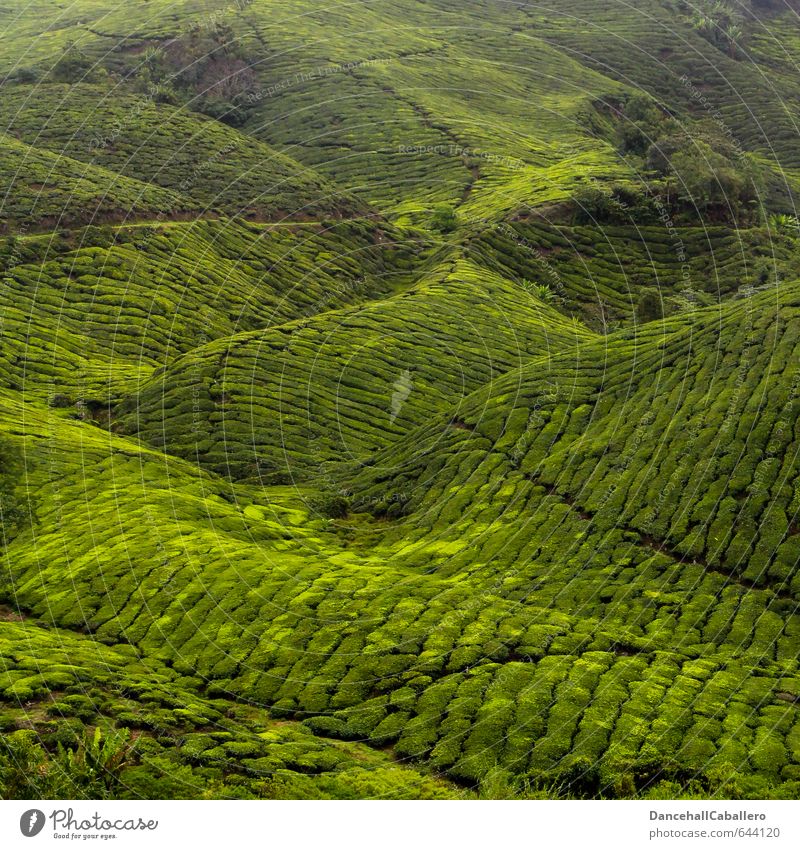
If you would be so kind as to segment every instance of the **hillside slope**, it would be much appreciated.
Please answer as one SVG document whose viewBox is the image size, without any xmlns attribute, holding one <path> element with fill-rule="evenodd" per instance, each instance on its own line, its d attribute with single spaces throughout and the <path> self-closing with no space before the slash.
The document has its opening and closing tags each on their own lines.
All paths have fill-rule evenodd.
<svg viewBox="0 0 800 849">
<path fill-rule="evenodd" d="M 497 380 L 460 403 L 456 428 L 449 414 L 400 440 L 351 481 L 351 517 L 332 522 L 316 517 L 300 491 L 227 485 L 185 464 L 93 429 L 74 461 L 62 449 L 85 424 L 25 412 L 29 484 L 37 495 L 34 548 L 24 531 L 8 545 L 8 573 L 17 601 L 56 626 L 87 627 L 109 643 L 124 640 L 186 675 L 198 674 L 212 693 L 255 698 L 327 735 L 395 743 L 399 754 L 424 759 L 462 781 L 480 782 L 500 768 L 510 781 L 557 782 L 580 794 L 630 794 L 661 780 L 700 782 L 707 791 L 793 794 L 800 769 L 797 744 L 798 644 L 796 559 L 797 411 L 789 362 L 796 353 L 797 284 L 680 320 L 651 324 L 636 338 L 625 332 L 537 362 Z M 374 521 L 394 503 L 404 518 Z M 769 380 L 773 398 L 767 411 L 759 385 Z M 742 373 L 754 387 L 743 391 Z"/>
<path fill-rule="evenodd" d="M 133 391 L 156 370 L 206 341 L 256 327 L 266 328 L 364 299 L 388 294 L 408 273 L 399 265 L 424 247 L 388 226 L 378 227 L 369 220 L 290 226 L 255 225 L 228 219 L 196 220 L 187 224 L 170 222 L 116 227 L 90 227 L 73 233 L 11 240 L 4 247 L 10 265 L 0 295 L 8 339 L 0 354 L 0 384 L 71 406 L 77 402 L 101 408 Z"/>
<path fill-rule="evenodd" d="M 448 404 L 534 355 L 572 349 L 591 334 L 513 283 L 464 261 L 447 261 L 424 275 L 420 282 L 385 300 L 329 312 L 270 330 L 239 334 L 196 349 L 147 383 L 138 397 L 119 406 L 119 425 L 175 455 L 195 459 L 204 466 L 235 478 L 256 477 L 259 467 L 275 471 L 288 483 L 307 466 L 338 459 L 362 458 Z M 191 412 L 181 403 L 188 395 L 196 399 Z"/>
<path fill-rule="evenodd" d="M 34 146 L 101 167 L 120 177 L 130 177 L 171 191 L 199 215 L 213 210 L 253 218 L 320 217 L 366 212 L 366 207 L 302 165 L 260 142 L 206 116 L 157 101 L 141 93 L 89 83 L 40 83 L 34 86 L 11 85 L 0 109 L 0 124 L 6 132 Z"/>
</svg>

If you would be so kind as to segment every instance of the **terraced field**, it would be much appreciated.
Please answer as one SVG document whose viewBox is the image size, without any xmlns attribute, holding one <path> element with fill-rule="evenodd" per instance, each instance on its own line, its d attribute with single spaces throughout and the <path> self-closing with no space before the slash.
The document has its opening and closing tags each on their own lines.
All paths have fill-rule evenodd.
<svg viewBox="0 0 800 849">
<path fill-rule="evenodd" d="M 41 629 L 38 625 L 12 621 L 4 622 L 0 652 L 5 670 L 0 680 L 0 725 L 6 734 L 6 757 L 2 760 L 7 784 L 34 797 L 54 795 L 72 798 L 213 798 L 222 794 L 229 798 L 269 798 L 436 799 L 465 798 L 469 794 L 429 774 L 399 764 L 390 757 L 363 744 L 323 740 L 301 724 L 272 720 L 264 710 L 196 696 L 197 683 L 159 664 L 143 663 L 127 646 L 111 649 L 67 632 Z M 104 781 L 90 783 L 63 759 L 48 757 L 47 748 L 58 744 L 92 752 L 92 744 L 84 744 L 87 724 L 95 728 L 101 747 L 116 744 L 124 755 L 118 768 L 106 770 Z"/>
<path fill-rule="evenodd" d="M 114 90 L 98 84 L 42 84 L 38 85 L 34 97 L 27 86 L 13 86 L 11 96 L 3 98 L 0 120 L 8 134 L 37 147 L 111 172 L 115 179 L 127 177 L 169 190 L 183 206 L 196 211 L 198 215 L 214 211 L 254 218 L 323 217 L 367 211 L 365 206 L 288 157 L 212 119 L 156 102 L 154 98 Z M 169 210 L 165 197 L 161 198 L 161 209 Z"/>
<path fill-rule="evenodd" d="M 734 16 L 738 30 L 699 24 L 686 3 L 580 0 L 565 11 L 540 3 L 311 3 L 81 2 L 67 10 L 40 3 L 0 10 L 7 43 L 2 66 L 0 259 L 0 796 L 11 798 L 797 798 L 800 793 L 800 423 L 798 218 L 794 217 L 798 49 L 793 11 L 758 2 L 706 11 Z"/>
<path fill-rule="evenodd" d="M 49 231 L 56 227 L 98 221 L 121 220 L 129 216 L 148 218 L 157 215 L 159 210 L 167 208 L 176 216 L 192 212 L 192 208 L 171 192 L 153 187 L 137 180 L 110 173 L 101 168 L 75 161 L 68 157 L 26 145 L 5 134 L 0 140 L 4 194 L 0 228 L 4 232 L 37 229 Z"/>
<path fill-rule="evenodd" d="M 361 459 L 434 413 L 443 403 L 452 402 L 532 356 L 573 349 L 590 334 L 581 326 L 525 292 L 521 287 L 462 260 L 436 265 L 418 283 L 387 299 L 362 306 L 327 311 L 320 316 L 284 324 L 273 330 L 238 334 L 196 349 L 150 380 L 137 398 L 120 406 L 120 426 L 179 456 L 195 459 L 204 466 L 236 478 L 256 476 L 262 467 L 290 482 L 295 469 L 339 459 Z M 469 321 L 471 342 L 464 347 L 462 324 Z M 182 402 L 187 396 L 196 399 L 191 409 Z"/>
<path fill-rule="evenodd" d="M 553 221 L 534 216 L 527 220 L 504 222 L 469 235 L 466 240 L 471 255 L 487 267 L 494 268 L 503 275 L 521 282 L 540 281 L 590 326 L 598 330 L 614 329 L 634 320 L 642 294 L 649 292 L 657 295 L 663 312 L 673 313 L 736 296 L 740 290 L 760 287 L 797 276 L 796 235 L 762 227 L 734 230 L 728 226 L 680 227 L 669 228 L 651 223 L 606 223 L 598 236 L 598 228 L 575 222 Z"/>
<path fill-rule="evenodd" d="M 278 325 L 390 292 L 408 277 L 410 260 L 426 245 L 387 226 L 380 227 L 370 221 L 324 222 L 293 226 L 249 225 L 242 220 L 198 220 L 186 224 L 169 222 L 127 227 L 91 227 L 74 233 L 9 240 L 4 248 L 10 264 L 1 294 L 8 342 L 0 353 L 0 383 L 64 404 L 80 403 L 97 406 L 119 398 L 176 356 L 195 348 L 202 341 L 228 336 L 238 330 Z"/>
</svg>

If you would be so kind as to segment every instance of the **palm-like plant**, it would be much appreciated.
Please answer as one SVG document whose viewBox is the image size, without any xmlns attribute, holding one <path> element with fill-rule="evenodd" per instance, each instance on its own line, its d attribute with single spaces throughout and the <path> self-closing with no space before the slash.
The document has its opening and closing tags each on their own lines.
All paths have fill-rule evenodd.
<svg viewBox="0 0 800 849">
<path fill-rule="evenodd" d="M 724 49 L 732 58 L 736 58 L 740 43 L 745 35 L 740 18 L 734 10 L 721 0 L 717 0 L 712 4 L 696 10 L 692 18 L 692 27 L 704 38 L 719 49 Z"/>
<path fill-rule="evenodd" d="M 118 779 L 120 773 L 130 760 L 133 749 L 129 729 L 121 729 L 104 736 L 98 726 L 91 737 L 87 734 L 76 750 L 59 747 L 57 759 L 66 775 L 77 785 L 92 787 L 104 787 L 106 791 L 110 790 Z"/>
<path fill-rule="evenodd" d="M 769 222 L 772 229 L 779 234 L 796 238 L 800 233 L 800 221 L 797 216 L 783 213 L 779 213 L 771 216 Z"/>
<path fill-rule="evenodd" d="M 732 23 L 727 26 L 724 33 L 728 44 L 728 51 L 731 58 L 735 58 L 738 50 L 738 44 L 744 33 L 742 27 L 737 23 Z"/>
<path fill-rule="evenodd" d="M 714 34 L 716 26 L 714 21 L 708 13 L 702 10 L 697 10 L 694 15 L 692 21 L 692 27 L 703 37 L 710 41 L 714 41 Z"/>
<path fill-rule="evenodd" d="M 546 284 L 534 282 L 526 279 L 523 284 L 526 291 L 528 292 L 538 299 L 546 303 L 552 303 L 555 299 L 555 294 Z"/>
</svg>

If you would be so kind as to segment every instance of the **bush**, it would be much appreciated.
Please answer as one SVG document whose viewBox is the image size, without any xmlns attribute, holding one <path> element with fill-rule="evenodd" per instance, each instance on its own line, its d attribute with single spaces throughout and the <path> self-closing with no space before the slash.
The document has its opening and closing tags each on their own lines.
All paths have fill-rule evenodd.
<svg viewBox="0 0 800 849">
<path fill-rule="evenodd" d="M 40 69 L 33 67 L 24 67 L 16 70 L 10 77 L 16 82 L 23 83 L 34 83 L 41 79 L 42 73 Z"/>
<path fill-rule="evenodd" d="M 456 229 L 458 222 L 457 216 L 454 210 L 448 204 L 438 204 L 433 208 L 430 225 L 433 229 L 443 233 L 449 233 Z"/>
<path fill-rule="evenodd" d="M 67 47 L 54 66 L 51 72 L 53 79 L 59 82 L 74 83 L 91 81 L 98 73 L 93 69 L 94 63 L 91 59 L 72 43 L 68 43 Z"/>
<path fill-rule="evenodd" d="M 671 122 L 667 116 L 653 99 L 645 95 L 635 94 L 624 104 L 622 111 L 624 119 L 620 129 L 621 141 L 621 149 L 623 153 L 644 154 L 652 142 L 664 133 Z"/>
<path fill-rule="evenodd" d="M 659 319 L 663 317 L 663 308 L 660 296 L 653 291 L 646 291 L 641 294 L 637 305 L 636 312 L 637 318 L 640 323 L 644 323 Z"/>
<path fill-rule="evenodd" d="M 552 303 L 556 298 L 555 293 L 551 290 L 547 284 L 538 283 L 528 280 L 523 280 L 523 288 L 536 298 L 546 303 Z"/>
<path fill-rule="evenodd" d="M 754 216 L 753 207 L 759 195 L 761 180 L 760 172 L 754 161 L 749 155 L 734 151 L 730 144 L 718 139 L 693 139 L 685 136 L 671 139 L 652 147 L 648 155 L 648 160 L 660 173 L 671 174 L 678 205 L 683 211 L 716 212 L 718 216 L 727 219 L 743 216 L 750 219 Z"/>
</svg>

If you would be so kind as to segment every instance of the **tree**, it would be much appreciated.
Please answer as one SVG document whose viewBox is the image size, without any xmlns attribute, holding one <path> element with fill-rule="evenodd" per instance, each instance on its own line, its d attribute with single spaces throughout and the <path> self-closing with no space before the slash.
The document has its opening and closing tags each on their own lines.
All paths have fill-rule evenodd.
<svg viewBox="0 0 800 849">
<path fill-rule="evenodd" d="M 698 140 L 683 146 L 670 157 L 669 164 L 677 183 L 677 198 L 684 204 L 703 212 L 714 209 L 735 219 L 746 213 L 759 194 L 759 179 L 758 170 L 749 155 L 741 154 L 735 163 L 724 154 L 714 149 L 706 142 Z"/>
<path fill-rule="evenodd" d="M 669 174 L 671 170 L 671 159 L 682 147 L 688 143 L 686 135 L 680 134 L 673 134 L 660 139 L 652 144 L 648 147 L 646 162 L 648 169 L 663 175 Z"/>
<path fill-rule="evenodd" d="M 744 37 L 745 33 L 741 24 L 742 18 L 739 11 L 721 0 L 704 4 L 696 11 L 692 19 L 692 26 L 704 39 L 717 48 L 725 52 L 733 59 L 738 58 L 740 51 L 740 44 Z"/>
<path fill-rule="evenodd" d="M 640 323 L 644 323 L 657 320 L 663 317 L 663 308 L 661 299 L 659 295 L 651 290 L 646 290 L 640 295 L 636 310 L 637 319 Z"/>
<path fill-rule="evenodd" d="M 588 223 L 605 221 L 618 211 L 614 208 L 614 201 L 610 188 L 597 185 L 589 185 L 580 188 L 573 194 L 573 202 L 575 209 L 575 216 L 578 223 Z"/>
<path fill-rule="evenodd" d="M 635 94 L 628 99 L 623 108 L 623 121 L 620 132 L 621 136 L 621 149 L 623 153 L 644 154 L 653 141 L 669 131 L 672 121 L 651 97 L 640 94 Z"/>
<path fill-rule="evenodd" d="M 727 42 L 728 53 L 731 58 L 737 58 L 739 51 L 739 44 L 744 35 L 744 29 L 737 23 L 731 23 L 724 29 L 724 37 Z"/>
<path fill-rule="evenodd" d="M 656 214 L 656 209 L 650 196 L 633 184 L 603 184 L 597 182 L 578 188 L 573 196 L 573 206 L 576 223 L 610 222 L 619 223 L 629 223 L 633 220 L 642 222 L 652 220 Z"/>
<path fill-rule="evenodd" d="M 437 205 L 433 208 L 431 220 L 431 227 L 436 230 L 442 233 L 448 233 L 454 231 L 457 226 L 457 217 L 455 212 L 448 204 L 442 203 Z"/>
</svg>

